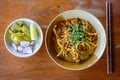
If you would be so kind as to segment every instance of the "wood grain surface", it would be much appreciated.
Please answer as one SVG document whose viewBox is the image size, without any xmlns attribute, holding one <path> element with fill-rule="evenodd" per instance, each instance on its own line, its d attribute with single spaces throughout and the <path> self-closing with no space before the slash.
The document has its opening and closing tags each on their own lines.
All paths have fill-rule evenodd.
<svg viewBox="0 0 120 80">
<path fill-rule="evenodd" d="M 110 0 L 112 4 L 112 23 L 113 21 L 112 30 L 112 47 L 113 53 L 114 67 L 114 71 L 111 75 L 107 75 L 106 50 L 100 60 L 94 65 L 91 67 L 85 70 L 80 71 L 76 71 L 66 70 L 56 65 L 49 57 L 46 50 L 44 41 L 43 42 L 41 49 L 34 55 L 28 58 L 20 58 L 16 57 L 9 53 L 4 44 L 4 34 L 5 30 L 9 24 L 11 22 L 16 19 L 21 18 L 28 18 L 32 19 L 38 23 L 41 27 L 43 31 L 44 35 L 44 39 L 45 41 L 45 35 L 47 27 L 53 18 L 59 14 L 60 13 L 68 10 L 79 9 L 85 10 L 92 13 L 93 14 L 101 21 L 104 26 L 105 29 L 106 27 L 106 0 L 0 0 L 0 80 L 120 80 L 120 0 Z"/>
</svg>

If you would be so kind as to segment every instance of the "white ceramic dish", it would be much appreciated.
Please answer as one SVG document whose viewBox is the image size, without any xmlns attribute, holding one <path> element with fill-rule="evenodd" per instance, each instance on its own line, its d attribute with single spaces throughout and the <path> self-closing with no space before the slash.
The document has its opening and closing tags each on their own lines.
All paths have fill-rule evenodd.
<svg viewBox="0 0 120 80">
<path fill-rule="evenodd" d="M 4 38 L 4 42 L 7 49 L 10 53 L 18 57 L 24 57 L 22 58 L 27 57 L 34 55 L 36 52 L 37 54 L 37 51 L 41 48 L 43 40 L 43 33 L 41 27 L 34 21 L 30 19 L 26 18 L 22 18 L 15 20 L 9 24 L 5 31 Z M 35 25 L 35 26 L 37 30 L 39 36 L 37 40 L 35 42 L 35 46 L 32 52 L 33 53 L 25 54 L 24 54 L 14 50 L 14 49 L 10 44 L 11 40 L 10 39 L 10 33 L 9 35 L 8 31 L 13 24 L 19 22 L 20 21 L 24 21 L 28 26 L 29 27 L 31 22 L 32 23 Z"/>
<path fill-rule="evenodd" d="M 106 45 L 106 36 L 104 28 L 100 21 L 93 15 L 91 13 L 81 10 L 69 10 L 71 11 L 67 11 L 60 14 L 54 18 L 48 27 L 45 38 L 46 49 L 47 49 L 48 54 L 53 61 L 58 65 L 63 68 L 70 70 L 82 70 L 87 68 L 93 65 L 94 64 L 100 59 L 104 52 Z M 88 60 L 81 64 L 77 64 L 68 62 L 66 62 L 55 57 L 54 52 L 55 54 L 55 52 L 52 46 L 51 42 L 52 38 L 51 34 L 53 34 L 52 28 L 54 27 L 52 26 L 58 23 L 63 19 L 75 18 L 78 17 L 85 20 L 89 21 L 93 26 L 96 30 L 98 34 L 98 46 L 94 53 L 94 56 L 93 56 Z"/>
</svg>

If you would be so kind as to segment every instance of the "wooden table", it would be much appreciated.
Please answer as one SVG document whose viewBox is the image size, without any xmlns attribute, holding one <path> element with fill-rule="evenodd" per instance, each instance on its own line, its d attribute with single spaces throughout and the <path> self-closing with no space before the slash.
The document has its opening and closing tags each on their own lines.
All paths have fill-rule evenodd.
<svg viewBox="0 0 120 80">
<path fill-rule="evenodd" d="M 105 29 L 106 27 L 106 11 L 105 0 L 0 0 L 0 80 L 119 80 L 120 78 L 120 28 L 119 30 L 120 24 L 120 0 L 110 0 L 112 3 L 112 13 L 113 11 L 112 18 L 113 23 L 112 30 L 112 37 L 113 51 L 114 57 L 113 55 L 114 61 L 114 70 L 113 74 L 107 75 L 106 53 L 106 50 L 100 60 L 94 65 L 91 67 L 85 70 L 79 71 L 74 71 L 66 70 L 56 65 L 49 57 L 46 50 L 44 40 L 41 48 L 36 54 L 31 57 L 27 58 L 20 58 L 16 57 L 9 53 L 4 44 L 4 33 L 9 23 L 16 19 L 21 18 L 29 18 L 35 20 L 42 28 L 45 38 L 45 35 L 46 29 L 51 20 L 58 14 L 67 10 L 76 9 L 82 9 L 88 11 L 92 13 L 97 17 L 98 17 L 104 26 Z"/>
</svg>

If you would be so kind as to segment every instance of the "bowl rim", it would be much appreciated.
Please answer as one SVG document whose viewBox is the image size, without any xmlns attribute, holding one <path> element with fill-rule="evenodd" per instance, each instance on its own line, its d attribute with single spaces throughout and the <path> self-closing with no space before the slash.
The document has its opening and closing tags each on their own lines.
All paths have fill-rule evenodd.
<svg viewBox="0 0 120 80">
<path fill-rule="evenodd" d="M 42 46 L 43 42 L 43 33 L 42 29 L 38 23 L 33 20 L 29 18 L 20 18 L 16 19 L 9 23 L 6 29 L 5 28 L 4 37 L 4 44 L 8 51 L 13 55 L 20 58 L 26 58 L 32 56 L 37 53 Z M 15 54 L 13 51 L 11 51 L 7 45 L 6 40 L 6 35 L 8 30 L 11 26 L 12 25 L 17 22 L 19 21 L 25 21 L 29 23 L 32 22 L 36 25 L 37 29 L 38 27 L 40 31 L 39 30 L 40 34 L 40 38 L 41 42 L 36 51 L 26 55 L 19 55 Z M 18 51 L 18 53 L 19 53 L 19 52 Z"/>
<path fill-rule="evenodd" d="M 46 29 L 45 40 L 45 46 L 48 54 L 52 61 L 59 66 L 64 69 L 71 70 L 83 70 L 89 68 L 95 64 L 102 56 L 105 50 L 106 46 L 106 35 L 105 30 L 102 24 L 98 18 L 96 16 L 89 12 L 84 10 L 68 10 L 66 11 L 61 13 L 54 17 L 48 26 L 47 31 Z M 97 20 L 101 26 L 102 29 L 104 33 L 103 33 L 105 37 L 105 43 L 102 49 L 101 54 L 96 60 L 91 63 L 93 64 L 88 64 L 90 65 L 83 67 L 85 68 L 75 68 L 77 69 L 73 68 L 69 68 L 62 65 L 57 62 L 51 55 L 51 54 L 48 49 L 47 42 L 47 37 L 49 29 L 53 22 L 60 16 L 66 13 L 71 12 L 72 11 L 78 11 L 83 12 L 88 14 Z"/>
</svg>

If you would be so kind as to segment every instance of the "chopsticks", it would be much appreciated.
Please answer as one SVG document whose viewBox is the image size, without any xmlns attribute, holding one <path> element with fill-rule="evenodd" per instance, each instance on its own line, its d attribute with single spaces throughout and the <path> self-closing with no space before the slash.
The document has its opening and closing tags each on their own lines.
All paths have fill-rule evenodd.
<svg viewBox="0 0 120 80">
<path fill-rule="evenodd" d="M 112 74 L 113 70 L 111 69 L 113 68 L 112 63 L 112 50 L 110 49 L 112 49 L 111 45 L 112 47 L 111 42 L 111 2 L 110 1 L 106 1 L 106 24 L 107 38 L 107 74 Z"/>
</svg>

